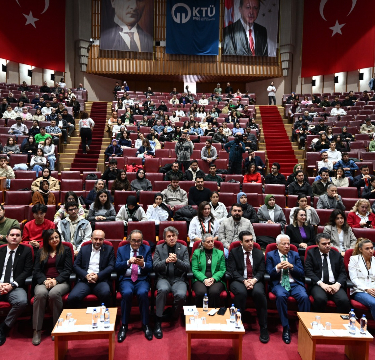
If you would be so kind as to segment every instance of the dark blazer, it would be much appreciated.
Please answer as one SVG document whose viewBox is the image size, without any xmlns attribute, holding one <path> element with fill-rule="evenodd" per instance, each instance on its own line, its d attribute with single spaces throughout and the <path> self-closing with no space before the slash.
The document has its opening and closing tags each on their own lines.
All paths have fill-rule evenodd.
<svg viewBox="0 0 375 360">
<path fill-rule="evenodd" d="M 131 248 L 130 244 L 126 245 L 118 248 L 116 261 L 115 265 L 115 269 L 119 276 L 119 281 L 121 281 L 125 278 L 125 274 L 128 269 L 132 267 L 127 264 L 127 262 L 132 256 L 130 252 Z M 152 263 L 151 250 L 149 246 L 142 244 L 138 250 L 140 256 L 143 256 L 144 260 L 144 269 L 141 268 L 140 274 L 138 276 L 138 280 L 146 280 L 149 274 L 152 270 Z"/>
<path fill-rule="evenodd" d="M 302 239 L 302 237 L 299 230 L 299 227 L 294 227 L 293 224 L 289 224 L 286 229 L 286 233 L 290 238 L 290 243 L 294 245 L 298 248 L 300 243 L 305 243 L 309 246 L 311 245 L 315 245 L 315 234 L 313 226 L 309 225 L 304 227 L 305 233 L 306 231 L 307 238 L 306 240 Z"/>
<path fill-rule="evenodd" d="M 190 270 L 190 264 L 188 251 L 187 247 L 178 242 L 176 244 L 176 250 L 177 260 L 174 264 L 175 268 L 175 276 L 174 281 L 186 281 L 186 275 Z M 167 242 L 156 246 L 153 260 L 154 264 L 154 269 L 160 279 L 161 278 L 168 279 L 167 270 L 167 265 L 165 261 L 169 255 Z"/>
<path fill-rule="evenodd" d="M 317 284 L 317 282 L 321 280 L 322 276 L 322 262 L 319 249 L 317 247 L 311 249 L 308 251 L 305 263 L 305 272 L 307 277 L 311 278 L 313 285 Z M 328 254 L 334 278 L 336 282 L 340 283 L 342 287 L 346 287 L 346 272 L 344 264 L 343 258 L 340 253 L 334 250 L 330 250 Z"/>
<path fill-rule="evenodd" d="M 70 248 L 64 245 L 64 253 L 56 255 L 56 268 L 59 274 L 59 275 L 56 279 L 57 283 L 68 282 L 69 278 L 73 270 L 72 255 Z M 48 259 L 47 258 L 41 262 L 40 260 L 40 256 L 42 252 L 40 249 L 37 253 L 34 266 L 33 276 L 33 280 L 36 284 L 41 285 L 46 280 L 45 271 L 45 267 Z"/>
<path fill-rule="evenodd" d="M 224 28 L 224 48 L 223 55 L 254 55 L 251 51 L 247 35 L 240 19 L 232 24 Z M 264 27 L 256 23 L 253 24 L 255 43 L 255 56 L 268 56 L 267 29 Z"/>
<path fill-rule="evenodd" d="M 24 287 L 26 278 L 32 274 L 33 264 L 32 254 L 32 250 L 28 247 L 20 244 L 17 249 L 14 260 L 13 269 L 13 281 L 17 282 L 19 287 Z M 2 272 L 4 265 L 5 259 L 7 252 L 7 246 L 0 247 L 0 268 Z"/>
<path fill-rule="evenodd" d="M 121 36 L 120 33 L 123 29 L 114 22 L 112 27 L 101 32 L 100 45 L 100 50 L 110 50 L 129 51 L 129 48 L 126 43 Z M 153 37 L 147 33 L 137 24 L 136 26 L 140 41 L 141 48 L 141 52 L 153 52 Z"/>
<path fill-rule="evenodd" d="M 232 280 L 243 282 L 245 278 L 244 277 L 244 259 L 243 250 L 242 246 L 238 246 L 230 251 L 227 264 L 227 272 L 232 278 Z M 257 279 L 257 281 L 262 281 L 263 277 L 265 273 L 265 264 L 264 255 L 262 251 L 253 247 L 252 253 L 253 261 L 253 277 Z"/>
<path fill-rule="evenodd" d="M 103 244 L 100 252 L 99 269 L 98 278 L 97 282 L 110 281 L 110 274 L 114 269 L 115 261 L 114 248 L 109 245 Z M 73 269 L 76 274 L 79 281 L 87 282 L 86 275 L 89 267 L 91 254 L 92 250 L 92 245 L 87 245 L 82 247 L 77 256 L 74 262 Z"/>
<path fill-rule="evenodd" d="M 281 271 L 279 272 L 276 271 L 276 265 L 280 263 L 281 261 L 279 254 L 277 249 L 267 253 L 266 266 L 266 270 L 270 277 L 270 281 L 269 285 L 271 290 L 276 285 L 280 284 L 281 276 Z M 297 284 L 304 286 L 304 271 L 300 257 L 298 253 L 294 251 L 289 251 L 287 255 L 287 261 L 295 266 L 290 272 L 291 275 Z"/>
</svg>

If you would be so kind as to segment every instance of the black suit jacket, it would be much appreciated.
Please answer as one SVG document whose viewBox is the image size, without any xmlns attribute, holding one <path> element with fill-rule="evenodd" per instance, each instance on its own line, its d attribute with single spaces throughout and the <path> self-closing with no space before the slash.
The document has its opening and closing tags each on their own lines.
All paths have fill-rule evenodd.
<svg viewBox="0 0 375 360">
<path fill-rule="evenodd" d="M 32 250 L 28 247 L 20 244 L 17 249 L 14 260 L 13 267 L 13 281 L 17 282 L 19 287 L 24 287 L 26 278 L 32 274 L 33 263 L 32 254 Z M 0 247 L 0 267 L 1 271 L 3 270 L 5 259 L 7 252 L 7 246 Z"/>
<path fill-rule="evenodd" d="M 103 244 L 100 251 L 99 269 L 97 282 L 105 281 L 109 282 L 111 273 L 114 269 L 115 261 L 114 249 L 113 246 Z M 92 245 L 87 245 L 82 247 L 77 256 L 74 262 L 73 269 L 77 276 L 80 281 L 87 282 L 86 275 L 89 267 L 91 254 L 92 250 Z"/>
<path fill-rule="evenodd" d="M 305 241 L 302 237 L 299 230 L 299 227 L 295 227 L 291 224 L 289 225 L 288 225 L 286 229 L 286 233 L 290 238 L 290 243 L 294 245 L 298 248 L 300 243 L 305 243 L 309 246 L 311 245 L 315 245 L 315 234 L 313 226 L 309 225 L 304 227 L 307 237 Z"/>
<path fill-rule="evenodd" d="M 311 278 L 313 285 L 317 284 L 317 282 L 321 280 L 322 276 L 322 262 L 318 246 L 308 251 L 305 263 L 305 273 L 307 277 Z M 328 254 L 330 262 L 333 275 L 336 282 L 340 283 L 342 287 L 346 287 L 346 272 L 344 264 L 343 258 L 340 253 L 336 251 L 331 249 Z"/>
<path fill-rule="evenodd" d="M 57 283 L 68 282 L 73 269 L 72 258 L 72 254 L 70 248 L 64 245 L 64 253 L 56 255 L 56 268 L 60 275 L 56 278 Z M 46 280 L 45 271 L 45 267 L 48 259 L 44 259 L 41 263 L 40 256 L 43 251 L 39 250 L 36 256 L 33 274 L 33 279 L 35 283 L 41 285 Z"/>
<path fill-rule="evenodd" d="M 244 276 L 244 257 L 242 245 L 237 247 L 232 249 L 230 253 L 228 258 L 227 269 L 227 273 L 235 280 L 242 282 L 245 280 Z M 259 249 L 253 248 L 252 252 L 253 262 L 253 277 L 257 279 L 257 281 L 262 281 L 263 277 L 265 273 L 265 261 L 263 252 Z"/>
<path fill-rule="evenodd" d="M 128 51 L 130 50 L 126 43 L 120 34 L 123 29 L 114 22 L 112 27 L 101 32 L 100 45 L 100 50 L 111 50 Z M 153 52 L 153 37 L 147 33 L 137 24 L 136 26 L 140 41 L 141 48 L 141 52 Z"/>
<path fill-rule="evenodd" d="M 234 23 L 224 28 L 224 49 L 223 54 L 226 55 L 247 55 L 245 56 L 254 55 L 251 51 L 247 35 L 240 19 Z M 255 43 L 255 56 L 268 56 L 267 29 L 264 27 L 256 23 L 253 24 Z"/>
</svg>

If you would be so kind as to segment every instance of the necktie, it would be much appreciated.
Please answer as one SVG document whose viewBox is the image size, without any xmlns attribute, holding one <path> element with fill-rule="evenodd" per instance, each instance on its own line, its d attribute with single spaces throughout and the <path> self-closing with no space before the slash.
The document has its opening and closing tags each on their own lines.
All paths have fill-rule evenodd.
<svg viewBox="0 0 375 360">
<path fill-rule="evenodd" d="M 328 284 L 329 284 L 329 272 L 328 267 L 327 254 L 323 254 L 323 270 L 322 268 L 323 276 L 323 283 Z"/>
<path fill-rule="evenodd" d="M 208 157 L 210 157 L 210 148 L 208 148 Z"/>
<path fill-rule="evenodd" d="M 246 252 L 246 259 L 247 275 L 247 279 L 252 279 L 253 277 L 253 270 L 249 256 L 250 252 Z"/>
<path fill-rule="evenodd" d="M 137 281 L 138 277 L 138 265 L 136 264 L 132 264 L 131 271 L 131 279 L 133 282 Z M 137 253 L 135 249 L 133 252 L 133 256 L 136 257 L 136 253 Z"/>
<path fill-rule="evenodd" d="M 126 32 L 124 33 L 128 35 L 130 39 L 130 43 L 129 50 L 132 51 L 139 51 L 138 47 L 134 39 L 134 33 L 132 32 Z"/>
<path fill-rule="evenodd" d="M 11 274 L 13 266 L 13 256 L 14 250 L 10 251 L 10 255 L 9 255 L 5 271 L 4 282 L 5 283 L 10 283 Z"/>
<path fill-rule="evenodd" d="M 249 33 L 249 41 L 250 49 L 252 53 L 251 56 L 254 56 L 255 54 L 254 41 L 252 35 L 252 31 L 250 28 Z"/>
<path fill-rule="evenodd" d="M 282 272 L 282 279 L 281 286 L 285 288 L 286 291 L 290 291 L 291 288 L 290 285 L 288 270 L 289 269 L 283 269 Z M 283 255 L 283 261 L 285 261 L 287 260 L 286 255 Z"/>
</svg>

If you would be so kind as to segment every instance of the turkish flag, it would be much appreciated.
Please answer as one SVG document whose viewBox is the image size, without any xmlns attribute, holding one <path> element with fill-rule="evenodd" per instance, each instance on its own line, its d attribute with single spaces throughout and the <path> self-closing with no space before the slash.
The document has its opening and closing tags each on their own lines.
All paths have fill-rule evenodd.
<svg viewBox="0 0 375 360">
<path fill-rule="evenodd" d="M 0 33 L 1 39 L 0 54 L 0 58 L 41 68 L 64 72 L 65 70 L 65 0 L 0 0 L 0 6 L 3 10 L 0 23 Z"/>
<path fill-rule="evenodd" d="M 374 66 L 375 20 L 375 1 L 357 0 L 305 0 L 304 5 L 304 20 L 302 54 L 302 64 L 301 77 L 308 77 L 356 70 Z"/>
</svg>

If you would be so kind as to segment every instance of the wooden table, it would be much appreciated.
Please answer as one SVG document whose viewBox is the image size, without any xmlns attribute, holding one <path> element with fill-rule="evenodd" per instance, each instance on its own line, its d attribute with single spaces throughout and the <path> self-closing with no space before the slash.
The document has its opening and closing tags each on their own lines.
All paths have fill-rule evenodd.
<svg viewBox="0 0 375 360">
<path fill-rule="evenodd" d="M 68 348 L 68 341 L 82 340 L 109 339 L 109 360 L 113 360 L 114 356 L 115 342 L 115 327 L 110 331 L 96 330 L 98 331 L 76 332 L 56 332 L 56 324 L 51 335 L 55 337 L 54 344 L 54 359 L 59 360 L 64 359 Z M 77 319 L 75 325 L 92 325 L 92 314 L 86 314 L 86 309 L 64 309 L 60 317 L 65 320 L 67 313 L 72 313 L 72 318 Z M 109 308 L 110 316 L 110 325 L 115 324 L 117 313 L 117 308 Z"/>
<path fill-rule="evenodd" d="M 340 314 L 334 313 L 317 313 L 297 312 L 299 320 L 298 339 L 298 351 L 302 359 L 303 360 L 311 360 L 315 359 L 316 344 L 345 345 L 345 355 L 351 360 L 369 360 L 369 343 L 373 341 L 373 337 L 362 337 L 347 336 L 341 337 L 333 336 L 311 335 L 308 329 L 311 329 L 311 324 L 315 319 L 316 314 L 321 316 L 321 324 L 325 325 L 326 322 L 331 322 L 331 329 L 346 329 L 343 324 L 348 324 L 348 320 L 343 320 L 340 316 Z M 359 324 L 357 321 L 356 325 L 359 332 Z"/>
<path fill-rule="evenodd" d="M 200 331 L 196 330 L 186 330 L 187 336 L 187 359 L 190 360 L 191 358 L 191 339 L 232 339 L 232 347 L 235 353 L 235 359 L 242 360 L 242 344 L 243 336 L 246 332 L 244 330 L 232 331 L 205 330 Z M 226 324 L 230 316 L 229 313 L 229 308 L 223 316 L 216 314 L 213 316 L 209 316 L 202 308 L 198 308 L 199 318 L 205 316 L 207 324 L 217 323 L 220 324 Z M 189 324 L 189 318 L 192 316 L 190 315 L 185 316 L 186 324 Z M 208 309 L 209 311 L 213 309 Z"/>
</svg>

